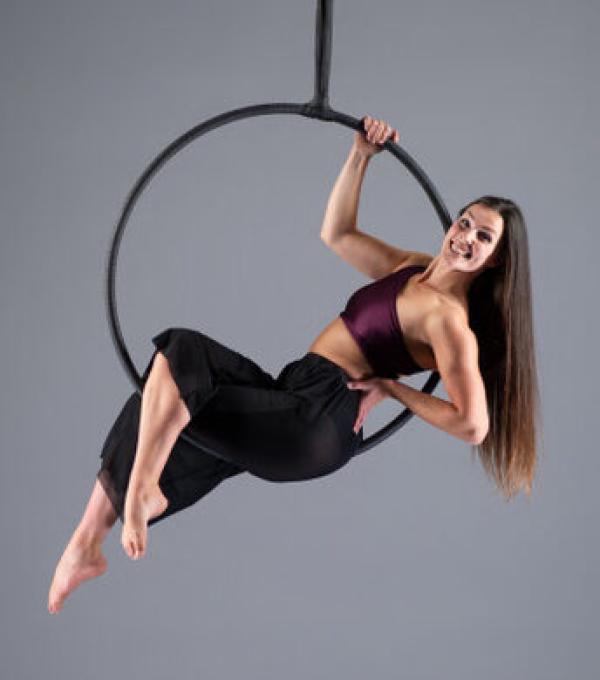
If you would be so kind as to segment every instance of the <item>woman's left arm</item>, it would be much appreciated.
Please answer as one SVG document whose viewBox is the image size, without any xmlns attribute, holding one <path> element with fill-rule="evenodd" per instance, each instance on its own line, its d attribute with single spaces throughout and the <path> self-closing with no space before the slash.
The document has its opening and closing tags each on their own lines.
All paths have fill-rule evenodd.
<svg viewBox="0 0 600 680">
<path fill-rule="evenodd" d="M 439 374 L 450 401 L 426 394 L 407 385 L 391 380 L 388 384 L 390 395 L 399 400 L 417 415 L 433 425 L 472 444 L 480 444 L 488 433 L 489 421 L 484 383 L 479 370 L 477 337 L 470 328 L 458 314 L 444 310 L 429 314 L 425 321 L 425 330 L 434 353 Z"/>
<path fill-rule="evenodd" d="M 371 406 L 386 396 L 390 396 L 401 402 L 414 413 L 432 425 L 471 444 L 480 444 L 486 436 L 489 426 L 485 391 L 485 387 L 478 368 L 478 349 L 476 336 L 455 313 L 444 313 L 431 314 L 426 321 L 426 329 L 436 360 L 437 370 L 451 402 L 422 392 L 394 379 L 376 378 L 365 381 L 354 381 L 348 384 L 351 388 L 365 388 L 369 393 L 365 398 L 365 406 L 358 418 L 361 425 Z"/>
<path fill-rule="evenodd" d="M 385 388 L 389 395 L 402 403 L 414 413 L 430 424 L 444 431 L 469 443 L 478 444 L 481 437 L 477 429 L 464 417 L 453 403 L 413 388 L 407 384 L 390 379 L 384 379 L 387 384 Z"/>
</svg>

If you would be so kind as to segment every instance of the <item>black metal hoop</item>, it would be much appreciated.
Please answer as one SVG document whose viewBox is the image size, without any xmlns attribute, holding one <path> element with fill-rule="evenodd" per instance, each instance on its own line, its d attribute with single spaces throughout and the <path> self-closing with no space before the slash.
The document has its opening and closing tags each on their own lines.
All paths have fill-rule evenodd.
<svg viewBox="0 0 600 680">
<path fill-rule="evenodd" d="M 123 338 L 116 308 L 115 282 L 118 251 L 125 228 L 135 205 L 152 178 L 173 156 L 197 138 L 215 129 L 242 119 L 267 115 L 286 114 L 299 115 L 313 119 L 341 124 L 353 130 L 362 130 L 362 119 L 358 119 L 330 108 L 328 100 L 328 89 L 330 69 L 332 19 L 332 0 L 318 0 L 316 18 L 315 63 L 315 91 L 313 99 L 306 103 L 268 103 L 239 108 L 218 115 L 203 122 L 184 133 L 161 151 L 147 167 L 137 181 L 127 197 L 112 240 L 107 266 L 107 311 L 113 343 L 124 369 L 139 393 L 143 391 L 143 382 L 133 363 Z M 432 182 L 412 157 L 395 143 L 389 141 L 383 146 L 404 165 L 424 190 L 431 202 L 445 231 L 449 229 L 452 221 L 448 211 Z M 361 453 L 375 446 L 403 426 L 414 415 L 407 407 L 396 418 L 362 442 L 357 453 Z M 439 374 L 434 370 L 421 390 L 425 393 L 431 393 L 439 381 Z M 202 451 L 211 452 L 206 445 L 200 444 L 183 430 L 179 436 Z"/>
</svg>

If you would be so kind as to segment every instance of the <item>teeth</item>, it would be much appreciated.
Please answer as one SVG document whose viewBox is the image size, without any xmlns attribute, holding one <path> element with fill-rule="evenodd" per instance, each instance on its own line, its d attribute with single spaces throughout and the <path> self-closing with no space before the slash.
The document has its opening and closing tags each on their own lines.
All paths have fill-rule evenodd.
<svg viewBox="0 0 600 680">
<path fill-rule="evenodd" d="M 468 250 L 462 251 L 456 248 L 454 242 L 455 241 L 451 241 L 450 246 L 451 250 L 457 254 L 461 255 L 462 257 L 469 258 L 470 256 L 470 251 Z"/>
</svg>

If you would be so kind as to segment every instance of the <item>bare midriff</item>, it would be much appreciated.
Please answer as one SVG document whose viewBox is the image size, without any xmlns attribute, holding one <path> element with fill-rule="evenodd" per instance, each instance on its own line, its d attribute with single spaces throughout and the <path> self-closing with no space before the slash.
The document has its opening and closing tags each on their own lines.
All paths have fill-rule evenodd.
<svg viewBox="0 0 600 680">
<path fill-rule="evenodd" d="M 343 320 L 338 316 L 320 333 L 309 348 L 308 351 L 321 355 L 343 368 L 346 373 L 356 380 L 372 377 L 373 371 L 364 356 L 360 348 L 348 330 Z"/>
<path fill-rule="evenodd" d="M 406 348 L 415 362 L 427 370 L 436 370 L 435 358 L 430 346 L 423 334 L 423 321 L 426 315 L 439 301 L 436 295 L 419 286 L 416 280 L 411 278 L 399 294 L 395 304 Z M 356 380 L 367 379 L 374 376 L 374 371 L 366 359 L 360 347 L 346 326 L 342 318 L 338 316 L 322 330 L 310 346 L 308 351 L 320 354 L 343 368 L 346 373 Z"/>
</svg>

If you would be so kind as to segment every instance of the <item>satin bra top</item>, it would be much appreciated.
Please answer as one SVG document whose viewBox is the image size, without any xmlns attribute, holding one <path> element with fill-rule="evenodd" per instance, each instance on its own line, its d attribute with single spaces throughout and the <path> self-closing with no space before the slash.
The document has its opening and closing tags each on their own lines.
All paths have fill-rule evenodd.
<svg viewBox="0 0 600 680">
<path fill-rule="evenodd" d="M 396 378 L 400 375 L 409 375 L 426 370 L 413 360 L 406 347 L 396 310 L 396 299 L 399 292 L 409 278 L 427 267 L 420 265 L 405 267 L 360 288 L 352 294 L 340 316 L 362 351 L 377 377 Z"/>
</svg>

